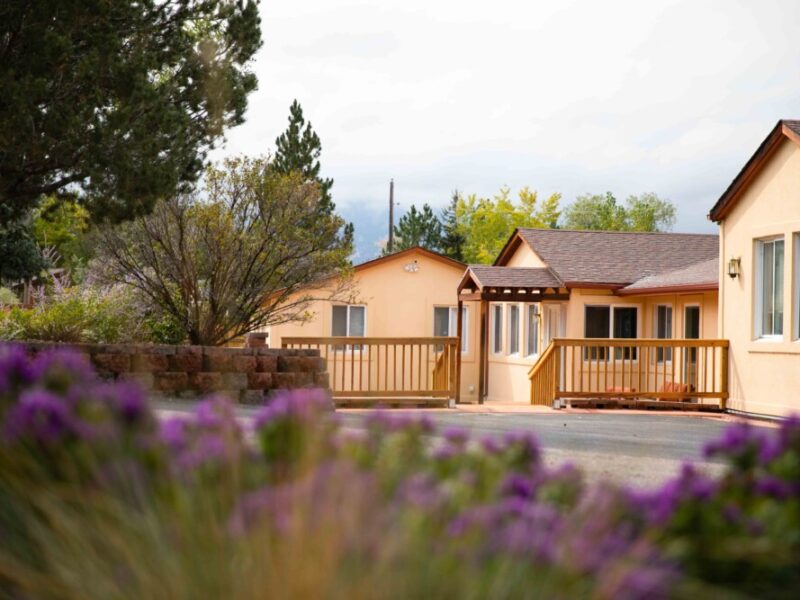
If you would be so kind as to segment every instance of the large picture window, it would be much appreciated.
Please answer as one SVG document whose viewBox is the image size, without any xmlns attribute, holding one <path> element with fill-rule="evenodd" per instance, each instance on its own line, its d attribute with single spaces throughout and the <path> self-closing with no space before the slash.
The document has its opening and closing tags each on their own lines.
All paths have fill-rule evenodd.
<svg viewBox="0 0 800 600">
<path fill-rule="evenodd" d="M 503 306 L 500 304 L 492 305 L 492 352 L 495 354 L 501 354 L 503 350 Z"/>
<path fill-rule="evenodd" d="M 525 308 L 527 309 L 526 314 L 527 319 L 526 330 L 526 356 L 536 356 L 539 352 L 539 304 L 530 304 Z"/>
<path fill-rule="evenodd" d="M 437 337 L 453 337 L 457 335 L 457 317 L 458 311 L 457 307 L 434 307 L 434 330 L 433 335 Z M 462 330 L 461 349 L 462 353 L 467 353 L 468 325 L 468 310 L 466 306 L 462 306 Z"/>
<path fill-rule="evenodd" d="M 783 333 L 784 245 L 783 239 L 757 241 L 756 264 L 756 283 L 757 287 L 756 318 L 756 329 L 758 337 L 780 337 Z"/>
<path fill-rule="evenodd" d="M 516 304 L 512 304 L 508 306 L 508 351 L 509 355 L 514 355 L 519 354 L 520 334 L 520 321 L 519 306 Z"/>
<path fill-rule="evenodd" d="M 638 309 L 634 307 L 617 307 L 603 306 L 585 306 L 584 334 L 586 338 L 606 338 L 633 339 L 637 337 L 638 327 Z M 588 360 L 608 360 L 608 349 L 604 347 L 586 347 L 583 357 Z M 615 354 L 617 358 L 636 359 L 636 348 L 617 348 Z"/>
</svg>

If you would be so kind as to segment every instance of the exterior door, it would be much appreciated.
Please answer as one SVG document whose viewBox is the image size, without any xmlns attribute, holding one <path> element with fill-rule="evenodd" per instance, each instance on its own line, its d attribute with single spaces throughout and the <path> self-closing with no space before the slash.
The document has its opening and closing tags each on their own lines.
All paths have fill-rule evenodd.
<svg viewBox="0 0 800 600">
<path fill-rule="evenodd" d="M 684 339 L 700 339 L 700 306 L 684 306 Z M 684 382 L 692 385 L 695 391 L 697 388 L 697 368 L 698 348 L 686 348 L 684 356 L 683 374 Z"/>
<path fill-rule="evenodd" d="M 561 305 L 554 304 L 544 305 L 543 311 L 544 315 L 543 340 L 542 351 L 546 349 L 552 339 L 558 337 L 564 337 L 564 321 L 562 317 L 562 310 Z"/>
</svg>

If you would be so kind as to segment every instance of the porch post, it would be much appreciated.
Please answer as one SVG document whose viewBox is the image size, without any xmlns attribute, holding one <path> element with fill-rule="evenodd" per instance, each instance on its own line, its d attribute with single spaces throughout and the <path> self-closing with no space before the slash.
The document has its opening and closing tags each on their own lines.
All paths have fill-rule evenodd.
<svg viewBox="0 0 800 600">
<path fill-rule="evenodd" d="M 455 401 L 457 405 L 460 401 L 461 377 L 462 357 L 463 316 L 463 302 L 459 296 L 457 304 L 457 329 L 458 345 L 456 351 L 456 386 Z"/>
<path fill-rule="evenodd" d="M 482 298 L 480 302 L 480 341 L 479 362 L 478 366 L 479 370 L 479 375 L 478 396 L 479 404 L 483 404 L 485 392 L 487 385 L 488 376 L 487 361 L 487 333 L 488 321 L 487 317 L 488 309 L 488 302 Z"/>
</svg>

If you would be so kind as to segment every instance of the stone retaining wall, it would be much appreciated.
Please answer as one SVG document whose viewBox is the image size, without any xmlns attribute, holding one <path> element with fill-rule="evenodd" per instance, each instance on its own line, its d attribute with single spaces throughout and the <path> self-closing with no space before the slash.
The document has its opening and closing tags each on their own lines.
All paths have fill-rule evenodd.
<svg viewBox="0 0 800 600">
<path fill-rule="evenodd" d="M 191 346 L 145 345 L 68 344 L 30 342 L 23 344 L 33 354 L 49 349 L 68 347 L 88 356 L 100 376 L 108 379 L 135 381 L 154 397 L 191 399 L 214 393 L 221 393 L 238 402 L 253 404 L 263 403 L 268 396 L 278 390 L 314 387 L 329 389 L 329 380 L 324 359 L 320 357 L 318 350 L 297 349 L 235 348 Z"/>
</svg>

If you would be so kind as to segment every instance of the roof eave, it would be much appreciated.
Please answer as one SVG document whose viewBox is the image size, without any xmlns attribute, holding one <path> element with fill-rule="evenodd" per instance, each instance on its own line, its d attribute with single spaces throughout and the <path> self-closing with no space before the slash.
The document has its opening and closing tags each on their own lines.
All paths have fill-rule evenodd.
<svg viewBox="0 0 800 600">
<path fill-rule="evenodd" d="M 659 295 L 676 293 L 695 292 L 718 291 L 719 287 L 718 283 L 710 284 L 679 285 L 665 286 L 657 286 L 644 288 L 623 288 L 617 291 L 617 295 L 621 296 L 644 295 Z"/>
<path fill-rule="evenodd" d="M 708 215 L 709 219 L 718 223 L 723 220 L 751 181 L 760 171 L 779 146 L 784 139 L 789 139 L 800 147 L 800 136 L 789 128 L 782 119 L 776 125 L 753 154 L 712 208 Z"/>
</svg>

